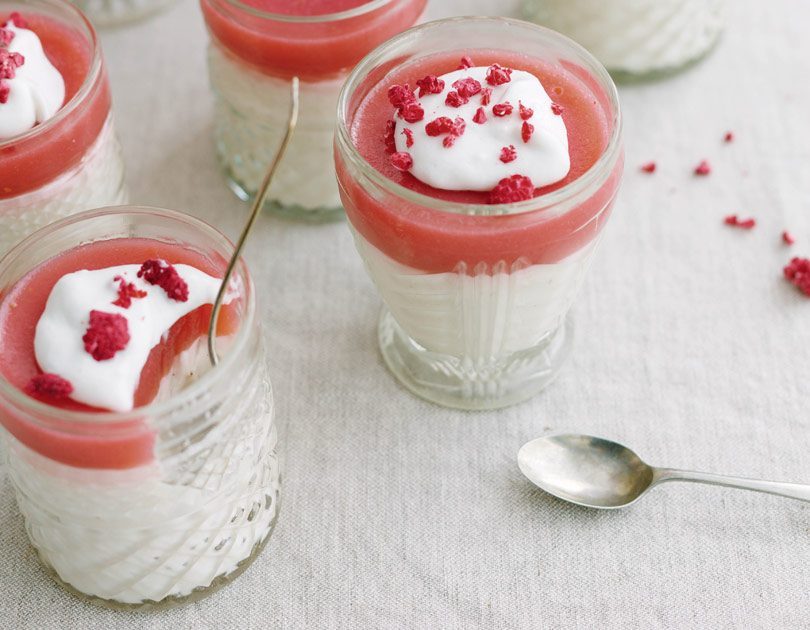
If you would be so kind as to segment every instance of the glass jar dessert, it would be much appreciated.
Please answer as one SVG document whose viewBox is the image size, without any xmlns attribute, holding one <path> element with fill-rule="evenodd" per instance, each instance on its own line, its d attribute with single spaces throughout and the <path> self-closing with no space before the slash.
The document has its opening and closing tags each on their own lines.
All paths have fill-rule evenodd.
<svg viewBox="0 0 810 630">
<path fill-rule="evenodd" d="M 286 127 L 290 80 L 294 75 L 300 78 L 300 112 L 296 131 L 286 156 L 277 173 L 266 208 L 293 218 L 314 221 L 332 220 L 343 215 L 334 176 L 333 155 L 334 114 L 340 89 L 349 69 L 375 46 L 414 23 L 423 11 L 426 0 L 307 0 L 291 3 L 281 0 L 200 0 L 211 38 L 208 54 L 210 79 L 216 102 L 215 135 L 217 153 L 231 188 L 243 201 L 253 197 L 280 143 Z"/>
<path fill-rule="evenodd" d="M 0 431 L 5 439 L 5 462 L 32 544 L 53 576 L 71 592 L 112 607 L 161 607 L 201 598 L 240 573 L 258 554 L 273 530 L 278 508 L 279 475 L 272 399 L 252 281 L 244 263 L 239 263 L 218 321 L 216 345 L 220 361 L 212 368 L 207 349 L 207 331 L 213 303 L 233 247 L 225 237 L 201 221 L 176 212 L 129 206 L 88 212 L 56 222 L 24 240 L 0 262 Z"/>
<path fill-rule="evenodd" d="M 615 78 L 625 80 L 655 78 L 676 72 L 700 60 L 714 47 L 723 30 L 726 0 L 603 0 L 596 2 L 589 0 L 525 0 L 524 11 L 526 18 L 567 35 L 585 47 L 604 64 Z"/>
<path fill-rule="evenodd" d="M 415 27 L 379 47 L 353 70 L 340 97 L 336 138 L 336 167 L 339 186 L 358 250 L 386 305 L 379 323 L 379 344 L 388 367 L 405 386 L 424 398 L 443 405 L 469 409 L 497 408 L 522 401 L 537 393 L 554 378 L 569 350 L 571 333 L 565 318 L 591 261 L 619 187 L 623 163 L 620 113 L 616 89 L 604 68 L 580 46 L 553 31 L 527 23 L 501 18 L 452 18 Z"/>
<path fill-rule="evenodd" d="M 109 86 L 97 36 L 89 22 L 74 6 L 63 0 L 27 0 L 23 2 L 0 2 L 0 72 L 0 255 L 25 236 L 55 220 L 80 211 L 125 202 L 124 172 L 121 151 L 114 133 Z"/>
<path fill-rule="evenodd" d="M 95 24 L 102 27 L 111 26 L 118 26 L 147 18 L 175 4 L 178 0 L 70 0 L 90 17 Z"/>
</svg>

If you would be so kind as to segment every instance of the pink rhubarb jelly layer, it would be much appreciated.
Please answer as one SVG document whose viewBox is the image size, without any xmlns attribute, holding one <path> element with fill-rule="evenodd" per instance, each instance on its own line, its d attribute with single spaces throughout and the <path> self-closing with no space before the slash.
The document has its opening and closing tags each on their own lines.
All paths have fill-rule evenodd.
<svg viewBox="0 0 810 630">
<path fill-rule="evenodd" d="M 33 377 L 40 373 L 34 353 L 35 330 L 53 286 L 65 274 L 84 269 L 94 270 L 125 264 L 140 264 L 149 259 L 164 259 L 171 263 L 192 265 L 210 275 L 222 276 L 225 265 L 224 260 L 215 261 L 185 246 L 146 239 L 113 239 L 99 241 L 70 250 L 40 265 L 19 281 L 2 300 L 0 307 L 0 372 L 5 380 L 20 390 L 24 390 Z M 19 440 L 34 450 L 54 460 L 80 467 L 103 468 L 127 468 L 152 461 L 154 433 L 143 421 L 118 423 L 61 421 L 57 423 L 35 422 L 0 401 L 0 422 Z M 165 340 L 153 349 L 142 372 L 135 398 L 136 407 L 146 406 L 155 398 L 162 380 L 171 368 L 176 357 L 207 333 L 211 306 L 202 306 L 178 321 L 171 329 Z M 232 335 L 240 326 L 236 303 L 223 307 L 218 328 L 218 335 Z M 67 399 L 59 400 L 39 398 L 51 406 L 66 410 L 95 413 L 103 411 Z"/>
<path fill-rule="evenodd" d="M 467 262 L 470 268 L 481 262 L 491 265 L 503 261 L 510 265 L 519 259 L 535 264 L 556 262 L 570 255 L 595 238 L 608 218 L 610 207 L 619 183 L 622 166 L 620 158 L 600 190 L 566 213 L 530 212 L 509 215 L 477 216 L 436 210 L 388 193 L 382 197 L 369 195 L 350 174 L 339 155 L 336 164 L 345 208 L 353 225 L 365 239 L 399 263 L 431 273 L 453 271 L 460 262 Z M 532 73 L 539 78 L 552 100 L 563 107 L 563 116 L 568 132 L 571 170 L 564 180 L 536 191 L 537 197 L 572 183 L 593 167 L 606 150 L 612 132 L 613 119 L 607 95 L 582 67 L 567 63 L 553 64 L 509 52 L 485 50 L 462 50 L 419 59 L 395 69 L 368 91 L 349 123 L 352 140 L 359 153 L 375 169 L 391 180 L 415 192 L 446 201 L 467 204 L 486 204 L 490 194 L 485 192 L 439 190 L 392 166 L 384 141 L 386 123 L 393 118 L 394 110 L 386 96 L 390 85 L 407 83 L 411 86 L 428 74 L 440 75 L 456 70 L 463 55 L 471 56 L 476 66 L 488 66 L 494 63 Z"/>
<path fill-rule="evenodd" d="M 229 51 L 266 74 L 286 78 L 297 76 L 303 80 L 314 81 L 332 78 L 349 69 L 376 46 L 413 25 L 424 10 L 426 0 L 393 0 L 379 7 L 350 18 L 309 22 L 292 22 L 256 16 L 226 0 L 200 0 L 205 19 L 213 38 Z M 290 16 L 322 16 L 349 10 L 376 3 L 357 0 L 246 0 L 243 4 L 268 14 L 278 14 Z"/>
<path fill-rule="evenodd" d="M 109 114 L 111 99 L 107 79 L 103 67 L 100 75 L 88 94 L 65 116 L 58 114 L 56 118 L 46 122 L 33 135 L 29 132 L 19 137 L 0 142 L 0 199 L 13 197 L 35 190 L 57 178 L 61 174 L 76 166 L 98 137 Z M 45 16 L 27 12 L 23 16 L 28 28 L 37 34 L 50 61 L 63 76 L 66 86 L 65 108 L 76 98 L 91 69 L 93 58 L 93 43 L 87 39 L 87 35 L 73 27 Z M 0 13 L 0 24 L 8 19 L 8 13 Z"/>
</svg>

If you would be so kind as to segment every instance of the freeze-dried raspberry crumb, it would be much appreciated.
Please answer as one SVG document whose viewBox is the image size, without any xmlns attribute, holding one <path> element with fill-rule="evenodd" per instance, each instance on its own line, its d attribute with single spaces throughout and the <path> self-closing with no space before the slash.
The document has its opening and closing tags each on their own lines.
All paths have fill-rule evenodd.
<svg viewBox="0 0 810 630">
<path fill-rule="evenodd" d="M 413 132 L 409 129 L 403 129 L 402 133 L 406 138 L 406 147 L 410 148 L 411 147 L 412 147 L 414 143 Z"/>
<path fill-rule="evenodd" d="M 502 147 L 499 160 L 504 163 L 509 163 L 517 159 L 517 152 L 513 144 L 506 147 Z"/>
<path fill-rule="evenodd" d="M 729 143 L 730 143 L 734 141 L 734 136 L 733 132 L 729 131 L 724 135 L 724 142 Z"/>
<path fill-rule="evenodd" d="M 457 136 L 453 135 L 449 135 L 444 138 L 442 143 L 445 148 L 449 148 L 453 146 L 454 145 L 457 138 Z"/>
<path fill-rule="evenodd" d="M 409 171 L 413 165 L 413 160 L 411 155 L 406 152 L 395 152 L 390 158 L 391 164 L 397 169 L 401 171 Z"/>
<path fill-rule="evenodd" d="M 785 278 L 806 295 L 810 297 L 810 259 L 804 258 L 794 257 L 787 266 L 783 270 Z"/>
<path fill-rule="evenodd" d="M 534 197 L 534 186 L 530 178 L 518 174 L 502 179 L 498 184 L 490 193 L 490 203 L 495 204 L 513 203 L 530 199 Z"/>
<path fill-rule="evenodd" d="M 468 99 L 475 95 L 480 93 L 482 89 L 481 83 L 472 77 L 468 77 L 466 78 L 455 81 L 452 86 L 458 93 L 462 97 Z"/>
<path fill-rule="evenodd" d="M 552 114 L 560 116 L 564 112 L 564 108 L 560 105 L 556 103 L 552 103 L 551 106 Z"/>
<path fill-rule="evenodd" d="M 467 69 L 474 66 L 474 63 L 471 57 L 466 55 L 461 58 L 460 63 L 458 69 Z"/>
<path fill-rule="evenodd" d="M 395 108 L 399 109 L 408 103 L 415 102 L 416 98 L 413 92 L 407 83 L 403 85 L 392 85 L 387 92 L 389 101 Z"/>
<path fill-rule="evenodd" d="M 386 129 L 384 137 L 385 146 L 388 153 L 392 153 L 396 151 L 395 135 L 396 123 L 392 120 L 388 120 L 386 124 Z"/>
<path fill-rule="evenodd" d="M 469 98 L 463 96 L 454 90 L 448 92 L 446 96 L 445 105 L 452 107 L 459 107 L 469 102 Z"/>
<path fill-rule="evenodd" d="M 89 326 L 83 338 L 84 348 L 96 361 L 111 360 L 117 352 L 124 349 L 130 341 L 127 318 L 119 314 L 109 313 L 96 310 L 90 312 Z"/>
<path fill-rule="evenodd" d="M 0 47 L 8 47 L 15 36 L 15 33 L 9 29 L 7 29 L 0 27 Z"/>
<path fill-rule="evenodd" d="M 478 124 L 483 124 L 487 121 L 487 117 L 485 111 L 483 107 L 479 107 L 476 112 L 472 120 Z"/>
<path fill-rule="evenodd" d="M 454 121 L 447 117 L 439 117 L 429 123 L 425 126 L 425 130 L 428 136 L 434 137 L 445 134 L 449 134 L 457 136 L 463 135 L 466 127 L 466 123 L 462 118 L 458 117 Z"/>
<path fill-rule="evenodd" d="M 751 229 L 756 226 L 756 219 L 751 218 L 744 220 L 739 219 L 738 215 L 730 215 L 724 218 L 724 223 L 730 226 L 737 227 L 745 229 Z"/>
<path fill-rule="evenodd" d="M 421 121 L 424 117 L 424 110 L 417 102 L 406 103 L 399 111 L 399 115 L 407 122 L 414 123 Z"/>
<path fill-rule="evenodd" d="M 25 62 L 24 58 L 21 54 L 14 52 L 10 52 L 8 49 L 0 48 L 0 80 L 5 79 L 11 79 L 15 78 L 17 68 L 21 67 Z"/>
<path fill-rule="evenodd" d="M 656 162 L 652 161 L 640 166 L 640 170 L 645 173 L 651 174 L 656 172 L 657 166 Z"/>
<path fill-rule="evenodd" d="M 525 121 L 531 118 L 534 114 L 533 109 L 525 107 L 519 100 L 519 114 L 521 119 Z"/>
<path fill-rule="evenodd" d="M 785 244 L 788 245 L 793 245 L 795 242 L 795 237 L 788 231 L 783 231 L 782 235 L 782 239 Z"/>
<path fill-rule="evenodd" d="M 139 299 L 147 296 L 147 292 L 139 289 L 132 283 L 128 283 L 122 276 L 116 276 L 113 281 L 118 283 L 118 298 L 111 304 L 128 309 L 131 305 L 133 299 Z"/>
<path fill-rule="evenodd" d="M 73 387 L 70 381 L 55 374 L 45 373 L 34 376 L 30 381 L 25 388 L 26 393 L 31 395 L 45 397 L 53 399 L 61 399 L 66 398 L 73 393 Z"/>
<path fill-rule="evenodd" d="M 6 104 L 8 101 L 10 93 L 10 85 L 4 80 L 0 80 L 0 104 Z"/>
<path fill-rule="evenodd" d="M 498 117 L 504 117 L 510 115 L 513 111 L 513 107 L 508 101 L 506 102 L 497 104 L 493 106 L 493 114 Z"/>
<path fill-rule="evenodd" d="M 490 105 L 492 92 L 492 88 L 483 88 L 481 94 L 481 105 L 485 106 Z"/>
<path fill-rule="evenodd" d="M 489 85 L 501 85 L 510 82 L 512 69 L 503 67 L 496 63 L 488 68 L 486 77 Z"/>
<path fill-rule="evenodd" d="M 151 284 L 159 286 L 164 289 L 170 299 L 182 302 L 187 302 L 189 293 L 188 286 L 173 266 L 162 260 L 152 259 L 145 261 L 137 275 Z"/>
<path fill-rule="evenodd" d="M 439 94 L 445 89 L 445 81 L 434 75 L 428 75 L 423 78 L 416 81 L 416 84 L 419 89 L 419 98 L 427 94 Z"/>
<path fill-rule="evenodd" d="M 521 134 L 522 139 L 524 143 L 528 143 L 532 136 L 534 132 L 535 128 L 533 125 L 526 121 L 524 121 L 522 125 Z"/>
<path fill-rule="evenodd" d="M 18 28 L 22 28 L 27 29 L 28 25 L 27 21 L 23 18 L 19 12 L 12 12 L 4 26 L 8 26 L 9 23 L 11 23 Z"/>
<path fill-rule="evenodd" d="M 711 172 L 711 167 L 707 160 L 703 160 L 694 168 L 694 174 L 700 176 L 708 176 Z"/>
</svg>

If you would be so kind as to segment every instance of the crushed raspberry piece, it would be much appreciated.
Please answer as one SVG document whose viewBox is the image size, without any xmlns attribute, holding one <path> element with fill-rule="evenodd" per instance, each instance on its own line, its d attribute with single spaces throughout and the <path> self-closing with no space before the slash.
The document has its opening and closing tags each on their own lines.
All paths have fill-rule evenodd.
<svg viewBox="0 0 810 630">
<path fill-rule="evenodd" d="M 508 147 L 502 147 L 499 160 L 504 163 L 509 163 L 517 159 L 517 151 L 513 145 L 509 145 Z"/>
<path fill-rule="evenodd" d="M 442 143 L 445 148 L 449 148 L 453 146 L 454 145 L 457 138 L 457 136 L 453 135 L 449 135 L 444 138 Z"/>
<path fill-rule="evenodd" d="M 730 226 L 737 227 L 745 229 L 753 229 L 756 225 L 756 219 L 751 218 L 744 220 L 739 219 L 738 215 L 730 215 L 724 218 L 724 223 Z"/>
<path fill-rule="evenodd" d="M 454 128 L 454 122 L 448 117 L 440 117 L 426 124 L 425 129 L 427 135 L 433 137 L 452 132 Z"/>
<path fill-rule="evenodd" d="M 516 174 L 501 180 L 498 184 L 490 193 L 490 203 L 495 204 L 511 203 L 528 200 L 534 197 L 534 186 L 530 178 L 525 176 Z"/>
<path fill-rule="evenodd" d="M 388 153 L 392 153 L 396 151 L 395 135 L 396 123 L 392 120 L 388 120 L 386 124 L 386 129 L 384 137 L 385 146 Z"/>
<path fill-rule="evenodd" d="M 24 58 L 20 53 L 12 52 L 4 48 L 0 48 L 0 79 L 11 79 L 15 78 L 17 69 L 26 63 Z"/>
<path fill-rule="evenodd" d="M 471 77 L 466 77 L 468 78 L 460 79 L 453 83 L 452 87 L 455 88 L 460 96 L 468 99 L 482 91 L 482 86 L 480 82 Z"/>
<path fill-rule="evenodd" d="M 138 278 L 142 278 L 150 284 L 159 286 L 163 288 L 169 298 L 176 301 L 185 302 L 188 300 L 188 286 L 173 266 L 162 260 L 151 259 L 144 262 L 137 274 Z"/>
<path fill-rule="evenodd" d="M 560 105 L 556 103 L 552 103 L 551 108 L 553 114 L 559 116 L 564 112 L 564 108 Z"/>
<path fill-rule="evenodd" d="M 392 85 L 387 92 L 389 101 L 395 108 L 399 109 L 409 103 L 415 102 L 416 98 L 413 92 L 410 88 L 408 84 L 403 85 Z"/>
<path fill-rule="evenodd" d="M 729 131 L 724 135 L 724 142 L 729 143 L 733 142 L 734 138 L 734 136 L 733 132 Z"/>
<path fill-rule="evenodd" d="M 416 81 L 416 84 L 419 89 L 419 98 L 427 94 L 439 94 L 444 90 L 445 86 L 444 80 L 440 79 L 435 75 L 428 75 L 423 78 Z"/>
<path fill-rule="evenodd" d="M 22 28 L 27 29 L 28 25 L 27 21 L 23 18 L 19 12 L 12 12 L 4 26 L 8 26 L 9 22 L 18 28 Z"/>
<path fill-rule="evenodd" d="M 399 111 L 399 115 L 407 122 L 414 123 L 421 121 L 424 117 L 424 110 L 417 102 L 406 103 Z"/>
<path fill-rule="evenodd" d="M 528 143 L 534 133 L 535 127 L 525 120 L 522 125 L 521 134 L 522 139 L 524 143 Z"/>
<path fill-rule="evenodd" d="M 656 172 L 657 166 L 656 162 L 652 161 L 641 165 L 640 170 L 645 173 L 651 174 Z"/>
<path fill-rule="evenodd" d="M 117 352 L 124 349 L 130 341 L 127 318 L 119 314 L 109 313 L 96 310 L 90 312 L 89 326 L 83 338 L 85 350 L 97 361 L 109 360 L 113 358 Z"/>
<path fill-rule="evenodd" d="M 413 165 L 413 160 L 411 155 L 406 152 L 396 152 L 390 157 L 391 164 L 397 169 L 401 171 L 409 171 Z"/>
<path fill-rule="evenodd" d="M 461 95 L 457 92 L 453 90 L 453 91 L 448 92 L 445 102 L 446 105 L 452 107 L 459 107 L 469 102 L 469 98 L 465 97 Z"/>
<path fill-rule="evenodd" d="M 409 129 L 403 129 L 402 133 L 406 138 L 406 147 L 410 148 L 411 147 L 412 147 L 414 143 L 413 132 Z"/>
<path fill-rule="evenodd" d="M 0 26 L 0 47 L 8 47 L 15 36 L 14 32 L 8 29 L 2 28 Z"/>
<path fill-rule="evenodd" d="M 501 85 L 511 81 L 511 76 L 512 70 L 508 68 L 505 68 L 496 63 L 488 68 L 486 77 L 489 85 Z"/>
<path fill-rule="evenodd" d="M 10 94 L 10 86 L 5 80 L 0 80 L 0 104 L 7 104 Z"/>
<path fill-rule="evenodd" d="M 485 111 L 483 107 L 479 107 L 476 112 L 473 118 L 473 122 L 479 124 L 483 124 L 487 121 L 487 117 Z"/>
<path fill-rule="evenodd" d="M 481 94 L 482 94 L 481 99 L 481 105 L 484 106 L 490 105 L 492 92 L 492 88 L 483 88 Z"/>
<path fill-rule="evenodd" d="M 470 56 L 466 55 L 461 58 L 460 63 L 458 69 L 467 69 L 474 66 L 473 60 Z"/>
<path fill-rule="evenodd" d="M 789 232 L 787 231 L 783 231 L 782 235 L 782 239 L 785 244 L 790 246 L 794 244 L 795 243 L 795 239 L 793 235 Z"/>
<path fill-rule="evenodd" d="M 521 119 L 525 121 L 531 118 L 534 114 L 533 109 L 525 107 L 519 100 L 519 114 Z"/>
<path fill-rule="evenodd" d="M 508 101 L 503 103 L 497 104 L 493 106 L 493 114 L 498 117 L 504 117 L 512 114 L 514 108 Z"/>
<path fill-rule="evenodd" d="M 116 276 L 113 281 L 119 283 L 118 292 L 118 298 L 111 304 L 128 309 L 131 305 L 133 299 L 139 299 L 147 296 L 147 292 L 139 289 L 132 283 L 127 283 L 125 279 L 120 276 Z"/>
<path fill-rule="evenodd" d="M 55 374 L 47 373 L 35 375 L 30 381 L 25 388 L 26 393 L 32 395 L 45 397 L 55 399 L 61 399 L 66 398 L 72 394 L 74 389 L 70 381 Z"/>
<path fill-rule="evenodd" d="M 804 258 L 794 257 L 787 266 L 783 270 L 785 278 L 806 295 L 810 297 L 810 259 Z"/>
<path fill-rule="evenodd" d="M 694 168 L 694 174 L 700 176 L 708 176 L 711 172 L 711 167 L 707 160 L 703 160 Z"/>
</svg>

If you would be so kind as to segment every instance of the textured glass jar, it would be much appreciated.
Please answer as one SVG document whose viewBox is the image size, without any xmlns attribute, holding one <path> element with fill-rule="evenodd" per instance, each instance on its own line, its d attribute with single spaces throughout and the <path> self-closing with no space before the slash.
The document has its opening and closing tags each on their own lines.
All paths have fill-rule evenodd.
<svg viewBox="0 0 810 630">
<path fill-rule="evenodd" d="M 525 0 L 524 11 L 526 18 L 565 34 L 586 48 L 603 63 L 615 78 L 627 80 L 652 78 L 673 73 L 701 59 L 714 47 L 724 27 L 725 0 Z"/>
<path fill-rule="evenodd" d="M 96 25 L 104 27 L 122 25 L 150 17 L 176 3 L 178 0 L 72 0 L 72 2 L 82 9 Z"/>
<path fill-rule="evenodd" d="M 89 65 L 85 79 L 76 92 L 54 117 L 24 133 L 0 142 L 0 256 L 21 239 L 53 221 L 84 210 L 125 203 L 127 198 L 124 180 L 124 166 L 120 147 L 115 134 L 111 110 L 110 90 L 99 42 L 91 24 L 74 6 L 63 0 L 29 0 L 25 2 L 11 2 L 0 0 L 0 17 L 16 10 L 26 16 L 39 15 L 66 26 L 86 49 Z"/>
<path fill-rule="evenodd" d="M 570 349 L 570 331 L 564 320 L 587 270 L 618 189 L 623 163 L 620 113 L 616 89 L 604 68 L 586 51 L 563 36 L 542 27 L 503 18 L 452 18 L 415 27 L 376 49 L 353 70 L 340 97 L 336 141 L 336 167 L 340 190 L 359 253 L 385 304 L 379 325 L 379 342 L 384 359 L 395 376 L 414 393 L 439 404 L 466 409 L 484 409 L 508 406 L 535 395 L 555 377 Z M 361 132 L 352 129 L 355 115 L 373 87 L 416 61 L 450 53 L 476 57 L 476 48 L 497 59 L 497 50 L 568 69 L 588 85 L 606 119 L 606 145 L 600 158 L 585 173 L 565 186 L 527 201 L 502 205 L 462 204 L 418 193 L 388 178 L 367 162 L 352 140 Z"/>
<path fill-rule="evenodd" d="M 300 112 L 296 131 L 270 191 L 267 208 L 292 218 L 316 222 L 341 218 L 342 211 L 334 176 L 333 159 L 334 116 L 341 86 L 349 69 L 376 45 L 414 23 L 423 11 L 426 0 L 372 0 L 356 8 L 334 14 L 301 16 L 263 12 L 237 0 L 200 0 L 211 37 L 208 53 L 210 79 L 216 102 L 215 119 L 215 139 L 217 152 L 231 189 L 243 200 L 252 199 L 284 135 L 289 107 L 291 76 L 300 77 Z"/>
<path fill-rule="evenodd" d="M 31 542 L 54 577 L 72 592 L 111 607 L 163 607 L 201 598 L 239 574 L 258 555 L 273 529 L 278 509 L 279 474 L 273 404 L 252 281 L 244 264 L 239 264 L 235 278 L 239 329 L 225 341 L 219 338 L 221 363 L 210 369 L 204 337 L 182 355 L 181 381 L 151 404 L 128 413 L 67 411 L 33 400 L 0 376 L 0 424 L 5 430 L 5 462 Z M 179 213 L 153 209 L 123 207 L 89 212 L 57 222 L 22 242 L 0 262 L 0 294 L 4 294 L 30 270 L 55 255 L 85 242 L 116 238 L 146 238 L 181 244 L 223 267 L 233 248 L 226 238 L 201 221 Z M 187 367 L 200 372 L 188 379 Z"/>
</svg>

